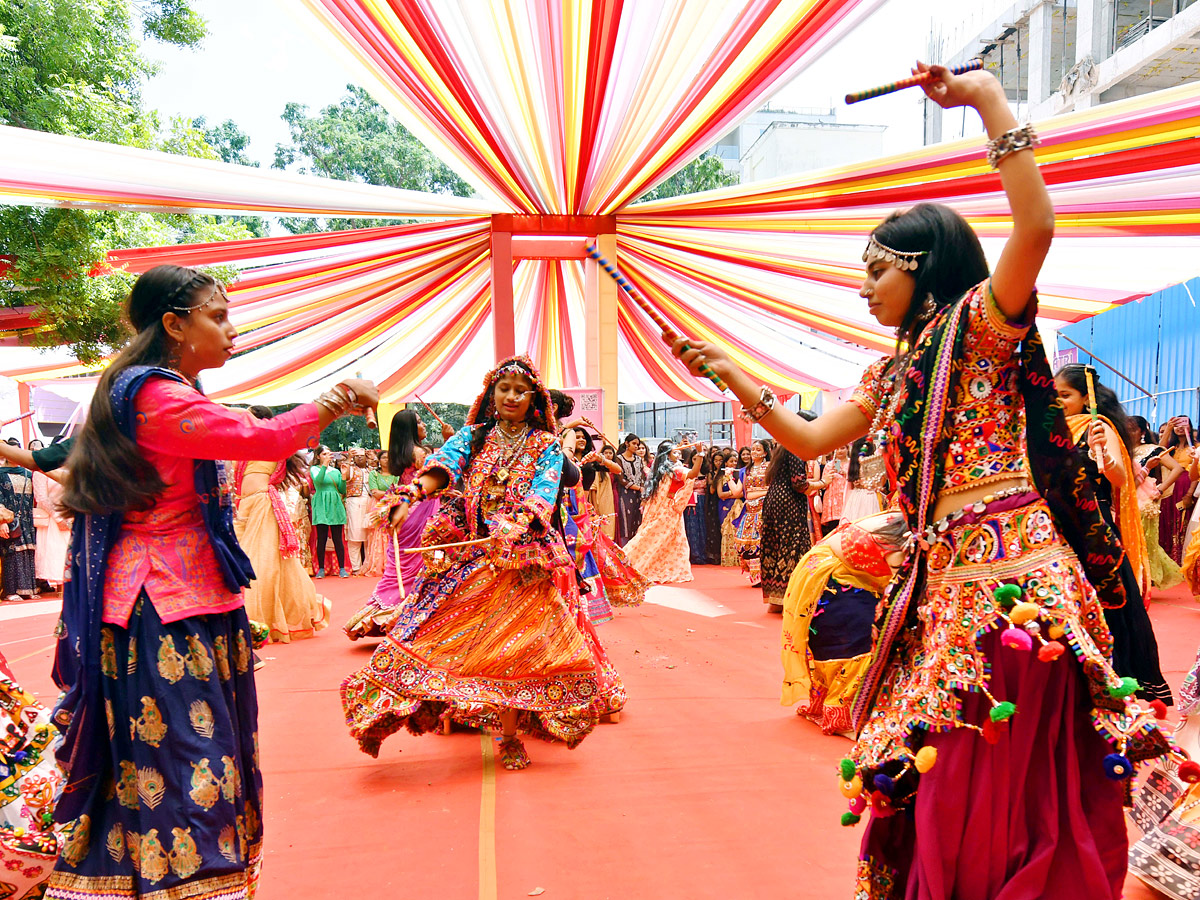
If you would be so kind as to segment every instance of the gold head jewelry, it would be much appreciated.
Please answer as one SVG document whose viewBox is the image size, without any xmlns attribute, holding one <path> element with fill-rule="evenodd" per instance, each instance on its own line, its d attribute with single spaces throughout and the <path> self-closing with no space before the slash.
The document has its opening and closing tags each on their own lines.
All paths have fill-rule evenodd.
<svg viewBox="0 0 1200 900">
<path fill-rule="evenodd" d="M 930 251 L 899 251 L 882 244 L 873 235 L 868 238 L 868 243 L 862 257 L 863 262 L 868 263 L 874 260 L 882 260 L 902 270 L 912 271 L 917 268 L 920 258 Z"/>
</svg>

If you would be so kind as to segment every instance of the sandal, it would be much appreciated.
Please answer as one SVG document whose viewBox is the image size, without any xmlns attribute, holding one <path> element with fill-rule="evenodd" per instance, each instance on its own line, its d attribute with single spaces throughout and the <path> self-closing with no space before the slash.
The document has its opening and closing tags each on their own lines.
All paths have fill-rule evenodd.
<svg viewBox="0 0 1200 900">
<path fill-rule="evenodd" d="M 519 770 L 528 767 L 531 762 L 523 744 L 517 735 L 501 735 L 499 751 L 501 764 L 506 770 Z"/>
</svg>

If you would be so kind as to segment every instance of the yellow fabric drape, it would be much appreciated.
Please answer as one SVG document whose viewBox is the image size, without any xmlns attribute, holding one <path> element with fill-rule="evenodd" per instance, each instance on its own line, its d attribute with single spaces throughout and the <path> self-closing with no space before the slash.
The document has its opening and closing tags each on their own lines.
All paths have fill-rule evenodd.
<svg viewBox="0 0 1200 900">
<path fill-rule="evenodd" d="M 1132 459 L 1123 442 L 1119 440 L 1119 432 L 1105 416 L 1098 416 L 1099 421 L 1105 424 L 1118 436 L 1118 440 L 1109 444 L 1108 451 L 1114 458 L 1119 459 L 1127 475 L 1126 485 L 1122 488 L 1113 485 L 1114 507 L 1120 536 L 1136 577 L 1145 590 L 1150 583 L 1149 565 L 1146 555 L 1144 531 L 1138 506 Z M 1077 444 L 1091 425 L 1091 417 L 1087 413 L 1066 417 L 1073 441 Z"/>
</svg>

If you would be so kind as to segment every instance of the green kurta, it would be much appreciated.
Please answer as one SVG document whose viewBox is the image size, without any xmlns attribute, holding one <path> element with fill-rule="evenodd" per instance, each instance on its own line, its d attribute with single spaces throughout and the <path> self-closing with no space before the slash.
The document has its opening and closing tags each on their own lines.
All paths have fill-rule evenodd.
<svg viewBox="0 0 1200 900">
<path fill-rule="evenodd" d="M 312 497 L 312 525 L 345 525 L 347 521 L 346 509 L 342 498 L 346 495 L 346 483 L 337 467 L 312 466 L 310 472 L 314 485 L 314 493 Z"/>
</svg>

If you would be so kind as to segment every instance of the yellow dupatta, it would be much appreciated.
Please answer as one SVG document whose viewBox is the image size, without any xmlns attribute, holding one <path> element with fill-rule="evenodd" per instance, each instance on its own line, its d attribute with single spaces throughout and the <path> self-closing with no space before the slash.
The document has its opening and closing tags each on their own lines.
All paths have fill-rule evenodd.
<svg viewBox="0 0 1200 900">
<path fill-rule="evenodd" d="M 1119 458 L 1110 442 L 1109 453 L 1120 460 L 1126 473 L 1126 484 L 1124 488 L 1112 487 L 1118 529 L 1126 552 L 1143 593 L 1143 602 L 1150 583 L 1149 563 L 1147 557 L 1144 531 L 1139 511 L 1132 459 L 1123 442 L 1119 440 L 1119 433 L 1110 420 L 1100 415 L 1098 420 L 1108 426 L 1118 437 L 1116 444 Z M 1085 413 L 1066 417 L 1074 443 L 1078 443 L 1085 435 L 1091 424 L 1091 416 Z"/>
</svg>

